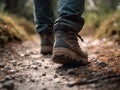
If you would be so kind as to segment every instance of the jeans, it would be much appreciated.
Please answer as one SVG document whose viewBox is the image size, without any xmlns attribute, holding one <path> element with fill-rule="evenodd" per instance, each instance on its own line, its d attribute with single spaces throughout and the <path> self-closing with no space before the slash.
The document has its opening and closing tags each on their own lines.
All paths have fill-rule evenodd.
<svg viewBox="0 0 120 90">
<path fill-rule="evenodd" d="M 57 19 L 55 21 L 55 19 L 52 7 L 52 0 L 34 0 L 34 18 L 36 25 L 36 29 L 39 33 L 40 32 L 47 30 L 52 30 L 54 27 L 55 32 L 57 30 L 63 30 L 67 29 L 72 30 L 78 32 L 81 30 L 84 24 L 84 20 L 81 16 L 84 10 L 84 4 L 85 0 L 59 0 L 58 7 L 58 9 L 57 10 L 59 15 Z"/>
</svg>

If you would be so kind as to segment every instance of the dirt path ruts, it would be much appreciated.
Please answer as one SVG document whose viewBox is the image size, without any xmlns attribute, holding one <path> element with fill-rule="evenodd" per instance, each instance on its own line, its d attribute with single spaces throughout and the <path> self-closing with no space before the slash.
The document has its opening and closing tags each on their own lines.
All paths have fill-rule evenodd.
<svg viewBox="0 0 120 90">
<path fill-rule="evenodd" d="M 76 66 L 72 67 L 68 66 L 69 67 L 59 65 L 52 62 L 51 57 L 50 55 L 44 56 L 40 54 L 39 49 L 39 37 L 37 36 L 33 36 L 35 37 L 35 41 L 28 41 L 21 43 L 12 43 L 1 49 L 0 50 L 0 61 L 3 65 L 0 66 L 0 74 L 1 72 L 0 79 L 1 83 L 0 84 L 0 90 L 7 90 L 4 88 L 2 88 L 2 79 L 4 81 L 3 82 L 7 82 L 6 78 L 12 80 L 15 85 L 13 90 L 102 90 L 100 89 L 107 90 L 119 90 L 120 88 L 120 78 L 107 79 L 96 82 L 89 84 L 80 85 L 76 85 L 72 87 L 68 87 L 69 84 L 73 83 L 86 81 L 105 76 L 116 75 L 120 74 L 120 68 L 119 70 L 120 64 L 120 47 L 116 44 L 112 42 L 108 42 L 106 39 L 100 40 L 92 40 L 91 37 L 85 37 L 86 43 L 87 44 L 84 44 L 80 43 L 81 47 L 87 50 L 89 54 L 89 60 L 92 64 L 85 66 Z"/>
</svg>

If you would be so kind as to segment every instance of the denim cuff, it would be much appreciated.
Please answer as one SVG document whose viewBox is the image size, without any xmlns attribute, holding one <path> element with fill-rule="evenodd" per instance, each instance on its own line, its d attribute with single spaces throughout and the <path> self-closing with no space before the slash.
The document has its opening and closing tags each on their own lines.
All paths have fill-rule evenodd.
<svg viewBox="0 0 120 90">
<path fill-rule="evenodd" d="M 54 25 L 54 30 L 55 32 L 59 30 L 65 31 L 70 30 L 71 31 L 75 31 L 74 28 L 70 27 L 66 25 L 61 25 L 63 24 L 60 25 L 59 23 L 58 25 Z"/>
</svg>

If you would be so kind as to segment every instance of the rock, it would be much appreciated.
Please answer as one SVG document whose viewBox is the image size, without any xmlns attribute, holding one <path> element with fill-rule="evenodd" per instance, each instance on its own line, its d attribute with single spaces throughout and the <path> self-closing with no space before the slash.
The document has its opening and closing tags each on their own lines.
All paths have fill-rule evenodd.
<svg viewBox="0 0 120 90">
<path fill-rule="evenodd" d="M 4 83 L 5 81 L 5 79 L 0 79 L 0 83 Z"/>
<path fill-rule="evenodd" d="M 31 55 L 31 58 L 35 59 L 40 58 L 40 55 Z"/>
<path fill-rule="evenodd" d="M 11 70 L 11 67 L 7 66 L 6 67 L 5 65 L 4 70 Z"/>
<path fill-rule="evenodd" d="M 60 79 L 58 78 L 57 78 L 53 80 L 55 81 L 53 82 L 60 83 Z"/>
<path fill-rule="evenodd" d="M 0 63 L 0 68 L 4 68 L 5 66 L 5 64 L 4 63 Z"/>
<path fill-rule="evenodd" d="M 73 69 L 69 69 L 67 72 L 68 74 L 73 75 L 75 74 L 75 71 Z"/>
<path fill-rule="evenodd" d="M 42 63 L 38 62 L 33 62 L 32 65 L 40 65 Z"/>
<path fill-rule="evenodd" d="M 24 57 L 26 55 L 24 54 L 20 54 L 21 57 Z"/>
<path fill-rule="evenodd" d="M 22 65 L 22 62 L 20 62 L 16 64 L 19 66 Z"/>
<path fill-rule="evenodd" d="M 20 77 L 18 77 L 14 79 L 20 83 L 26 82 L 24 81 L 26 80 Z M 26 77 L 26 79 L 27 79 L 27 78 Z"/>
<path fill-rule="evenodd" d="M 54 78 L 58 78 L 58 75 L 54 75 Z"/>
<path fill-rule="evenodd" d="M 43 62 L 46 60 L 43 60 L 45 59 L 41 60 Z"/>
<path fill-rule="evenodd" d="M 50 68 L 48 66 L 44 66 L 45 70 L 46 69 Z"/>
<path fill-rule="evenodd" d="M 46 72 L 42 74 L 42 76 L 46 76 Z"/>
<path fill-rule="evenodd" d="M 13 65 L 14 66 L 18 65 L 17 64 L 17 61 L 13 60 L 15 61 L 11 61 L 11 62 Z"/>
<path fill-rule="evenodd" d="M 47 90 L 47 88 L 43 88 L 42 90 Z"/>
<path fill-rule="evenodd" d="M 90 61 L 94 62 L 97 61 L 97 55 L 93 54 L 91 55 L 89 55 L 89 61 Z"/>
<path fill-rule="evenodd" d="M 19 55 L 22 57 L 29 56 L 31 54 L 27 53 L 23 53 Z"/>
<path fill-rule="evenodd" d="M 15 74 L 17 72 L 14 70 L 9 70 L 10 75 L 11 74 Z"/>
<path fill-rule="evenodd" d="M 53 79 L 51 78 L 49 78 L 48 81 L 53 81 Z"/>
<path fill-rule="evenodd" d="M 11 78 L 8 74 L 6 77 L 5 75 L 5 81 L 7 81 L 12 80 L 12 76 Z"/>
<path fill-rule="evenodd" d="M 31 78 L 30 81 L 32 82 L 36 82 L 34 81 L 36 80 Z"/>
<path fill-rule="evenodd" d="M 14 82 L 12 81 L 6 81 L 3 85 L 3 87 L 9 90 L 13 90 L 14 88 Z"/>
<path fill-rule="evenodd" d="M 31 67 L 35 70 L 38 70 L 39 69 L 38 66 L 33 66 Z"/>
</svg>

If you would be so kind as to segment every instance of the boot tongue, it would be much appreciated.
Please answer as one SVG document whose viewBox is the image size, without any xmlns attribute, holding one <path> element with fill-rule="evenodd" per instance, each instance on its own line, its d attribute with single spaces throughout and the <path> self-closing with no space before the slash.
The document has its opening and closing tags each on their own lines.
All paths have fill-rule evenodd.
<svg viewBox="0 0 120 90">
<path fill-rule="evenodd" d="M 68 31 L 68 33 L 76 35 L 83 43 L 84 41 L 84 39 L 76 32 Z"/>
</svg>

